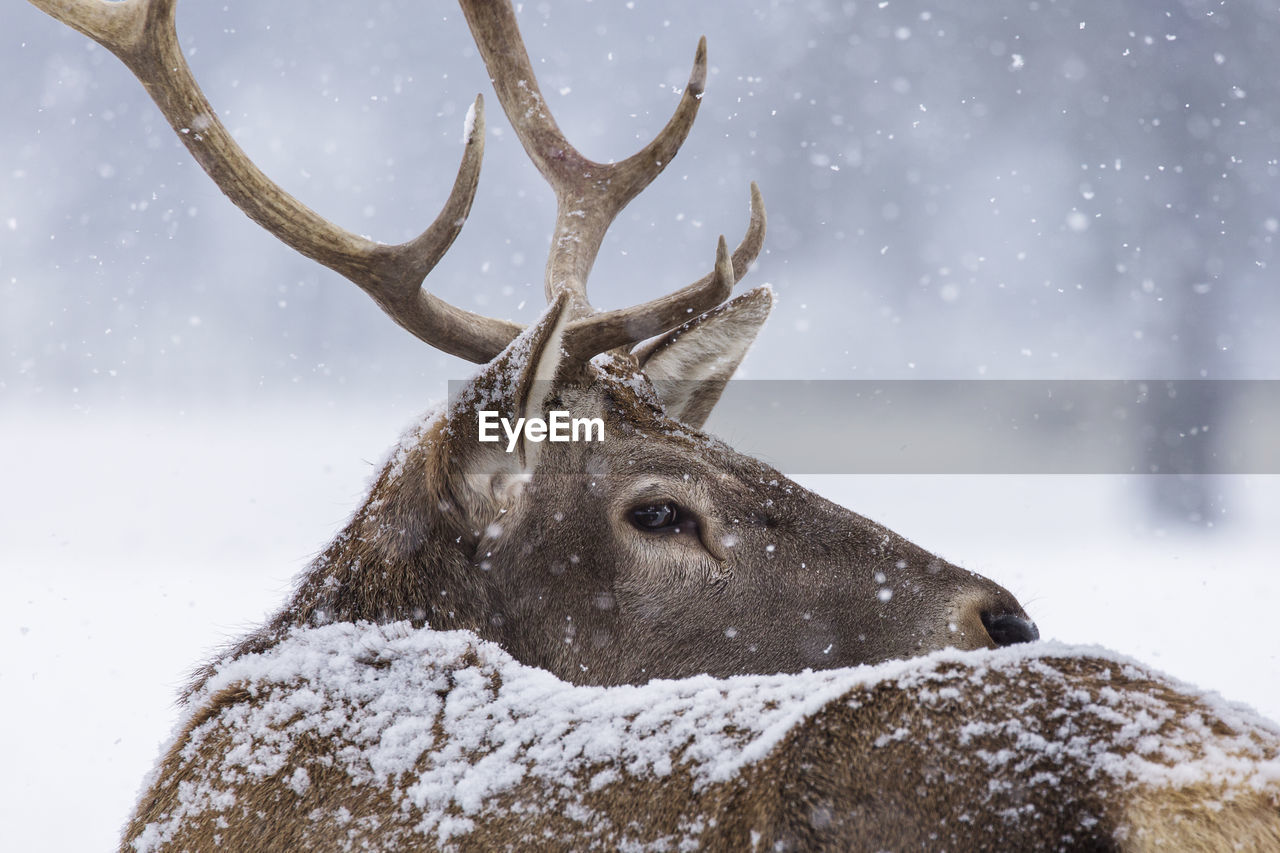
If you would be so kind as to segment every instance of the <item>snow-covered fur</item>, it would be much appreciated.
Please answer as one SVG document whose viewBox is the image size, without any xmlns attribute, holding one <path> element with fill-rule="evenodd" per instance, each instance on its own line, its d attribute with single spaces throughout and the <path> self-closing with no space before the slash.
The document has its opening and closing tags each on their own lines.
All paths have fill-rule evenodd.
<svg viewBox="0 0 1280 853">
<path fill-rule="evenodd" d="M 776 850 L 1275 850 L 1280 849 L 1280 729 L 1243 708 L 1179 684 L 1131 660 L 1099 649 L 1041 643 L 973 653 L 951 650 L 882 665 L 786 675 L 691 678 L 636 686 L 575 686 L 526 665 L 469 632 L 345 623 L 294 632 L 274 648 L 223 664 L 195 696 L 127 832 L 124 849 L 381 850 Z"/>
</svg>

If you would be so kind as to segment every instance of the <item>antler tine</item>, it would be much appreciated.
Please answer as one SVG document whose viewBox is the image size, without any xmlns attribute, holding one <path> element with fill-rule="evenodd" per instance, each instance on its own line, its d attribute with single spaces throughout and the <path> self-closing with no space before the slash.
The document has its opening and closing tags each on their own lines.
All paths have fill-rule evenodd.
<svg viewBox="0 0 1280 853">
<path fill-rule="evenodd" d="M 745 275 L 758 256 L 763 244 L 767 221 L 762 195 L 756 183 L 751 183 L 750 219 L 746 233 L 730 259 L 723 234 L 719 238 L 716 262 L 713 272 L 680 290 L 639 305 L 615 311 L 603 312 L 572 322 L 566 330 L 566 350 L 581 358 L 589 358 L 595 354 L 636 343 L 674 328 L 716 307 L 730 295 L 732 289 Z"/>
<path fill-rule="evenodd" d="M 197 84 L 178 44 L 175 23 L 175 0 L 30 0 L 35 6 L 100 43 L 123 61 L 141 82 L 198 163 L 222 190 L 245 214 L 294 249 L 345 276 L 371 296 L 397 323 L 434 347 L 475 362 L 486 362 L 499 352 L 522 330 L 518 324 L 482 316 L 456 307 L 423 290 L 421 282 L 452 243 L 471 209 L 483 152 L 483 102 L 477 97 L 459 172 L 441 215 L 418 237 L 400 245 L 383 245 L 347 231 L 324 219 L 277 185 L 255 166 L 225 128 Z"/>
<path fill-rule="evenodd" d="M 562 291 L 570 298 L 571 317 L 584 318 L 592 312 L 586 293 L 586 281 L 608 227 L 624 206 L 660 174 L 684 142 L 695 118 L 706 79 L 706 38 L 699 41 L 693 69 L 677 110 L 657 137 L 637 154 L 615 164 L 600 164 L 586 158 L 567 141 L 551 114 L 541 94 L 509 0 L 459 0 L 500 101 L 528 155 L 552 187 L 557 197 L 557 221 L 546 273 L 546 293 L 549 301 Z"/>
</svg>

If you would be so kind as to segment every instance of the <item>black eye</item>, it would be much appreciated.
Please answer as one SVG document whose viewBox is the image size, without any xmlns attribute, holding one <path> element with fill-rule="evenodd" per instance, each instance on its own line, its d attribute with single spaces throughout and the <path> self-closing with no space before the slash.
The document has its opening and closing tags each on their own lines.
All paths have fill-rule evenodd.
<svg viewBox="0 0 1280 853">
<path fill-rule="evenodd" d="M 681 514 L 677 506 L 671 502 L 646 505 L 639 506 L 631 510 L 631 520 L 634 526 L 642 530 L 660 530 L 670 528 L 681 521 Z"/>
</svg>

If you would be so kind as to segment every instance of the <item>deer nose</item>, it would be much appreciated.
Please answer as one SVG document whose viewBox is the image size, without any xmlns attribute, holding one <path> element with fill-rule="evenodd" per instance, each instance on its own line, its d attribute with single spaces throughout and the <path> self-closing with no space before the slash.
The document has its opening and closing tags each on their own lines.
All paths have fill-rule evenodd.
<svg viewBox="0 0 1280 853">
<path fill-rule="evenodd" d="M 983 626 L 994 643 L 1000 647 L 1039 640 L 1040 635 L 1036 624 L 1025 617 L 1009 612 L 999 612 L 983 611 L 980 615 Z"/>
</svg>

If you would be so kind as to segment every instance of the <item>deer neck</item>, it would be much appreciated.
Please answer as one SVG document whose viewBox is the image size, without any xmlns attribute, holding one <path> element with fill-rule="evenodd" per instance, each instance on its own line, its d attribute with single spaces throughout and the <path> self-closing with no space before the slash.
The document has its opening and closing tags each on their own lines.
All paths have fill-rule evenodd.
<svg viewBox="0 0 1280 853">
<path fill-rule="evenodd" d="M 183 698 L 195 693 L 221 662 L 264 651 L 284 639 L 291 630 L 342 621 L 386 623 L 404 621 L 441 630 L 469 630 L 485 636 L 492 593 L 474 557 L 482 525 L 477 526 L 450 491 L 448 478 L 443 475 L 440 433 L 444 427 L 444 417 L 429 420 L 403 440 L 383 467 L 364 503 L 303 574 L 290 600 L 269 621 L 195 674 Z"/>
<path fill-rule="evenodd" d="M 463 506 L 450 487 L 440 435 L 446 426 L 443 417 L 430 421 L 420 433 L 410 434 L 385 464 L 363 505 L 309 568 L 288 610 L 289 627 L 325 624 L 332 621 L 410 622 L 443 630 L 462 629 L 480 632 L 484 627 L 489 594 L 482 572 L 476 569 L 475 549 L 485 525 L 475 521 L 473 508 Z"/>
</svg>

